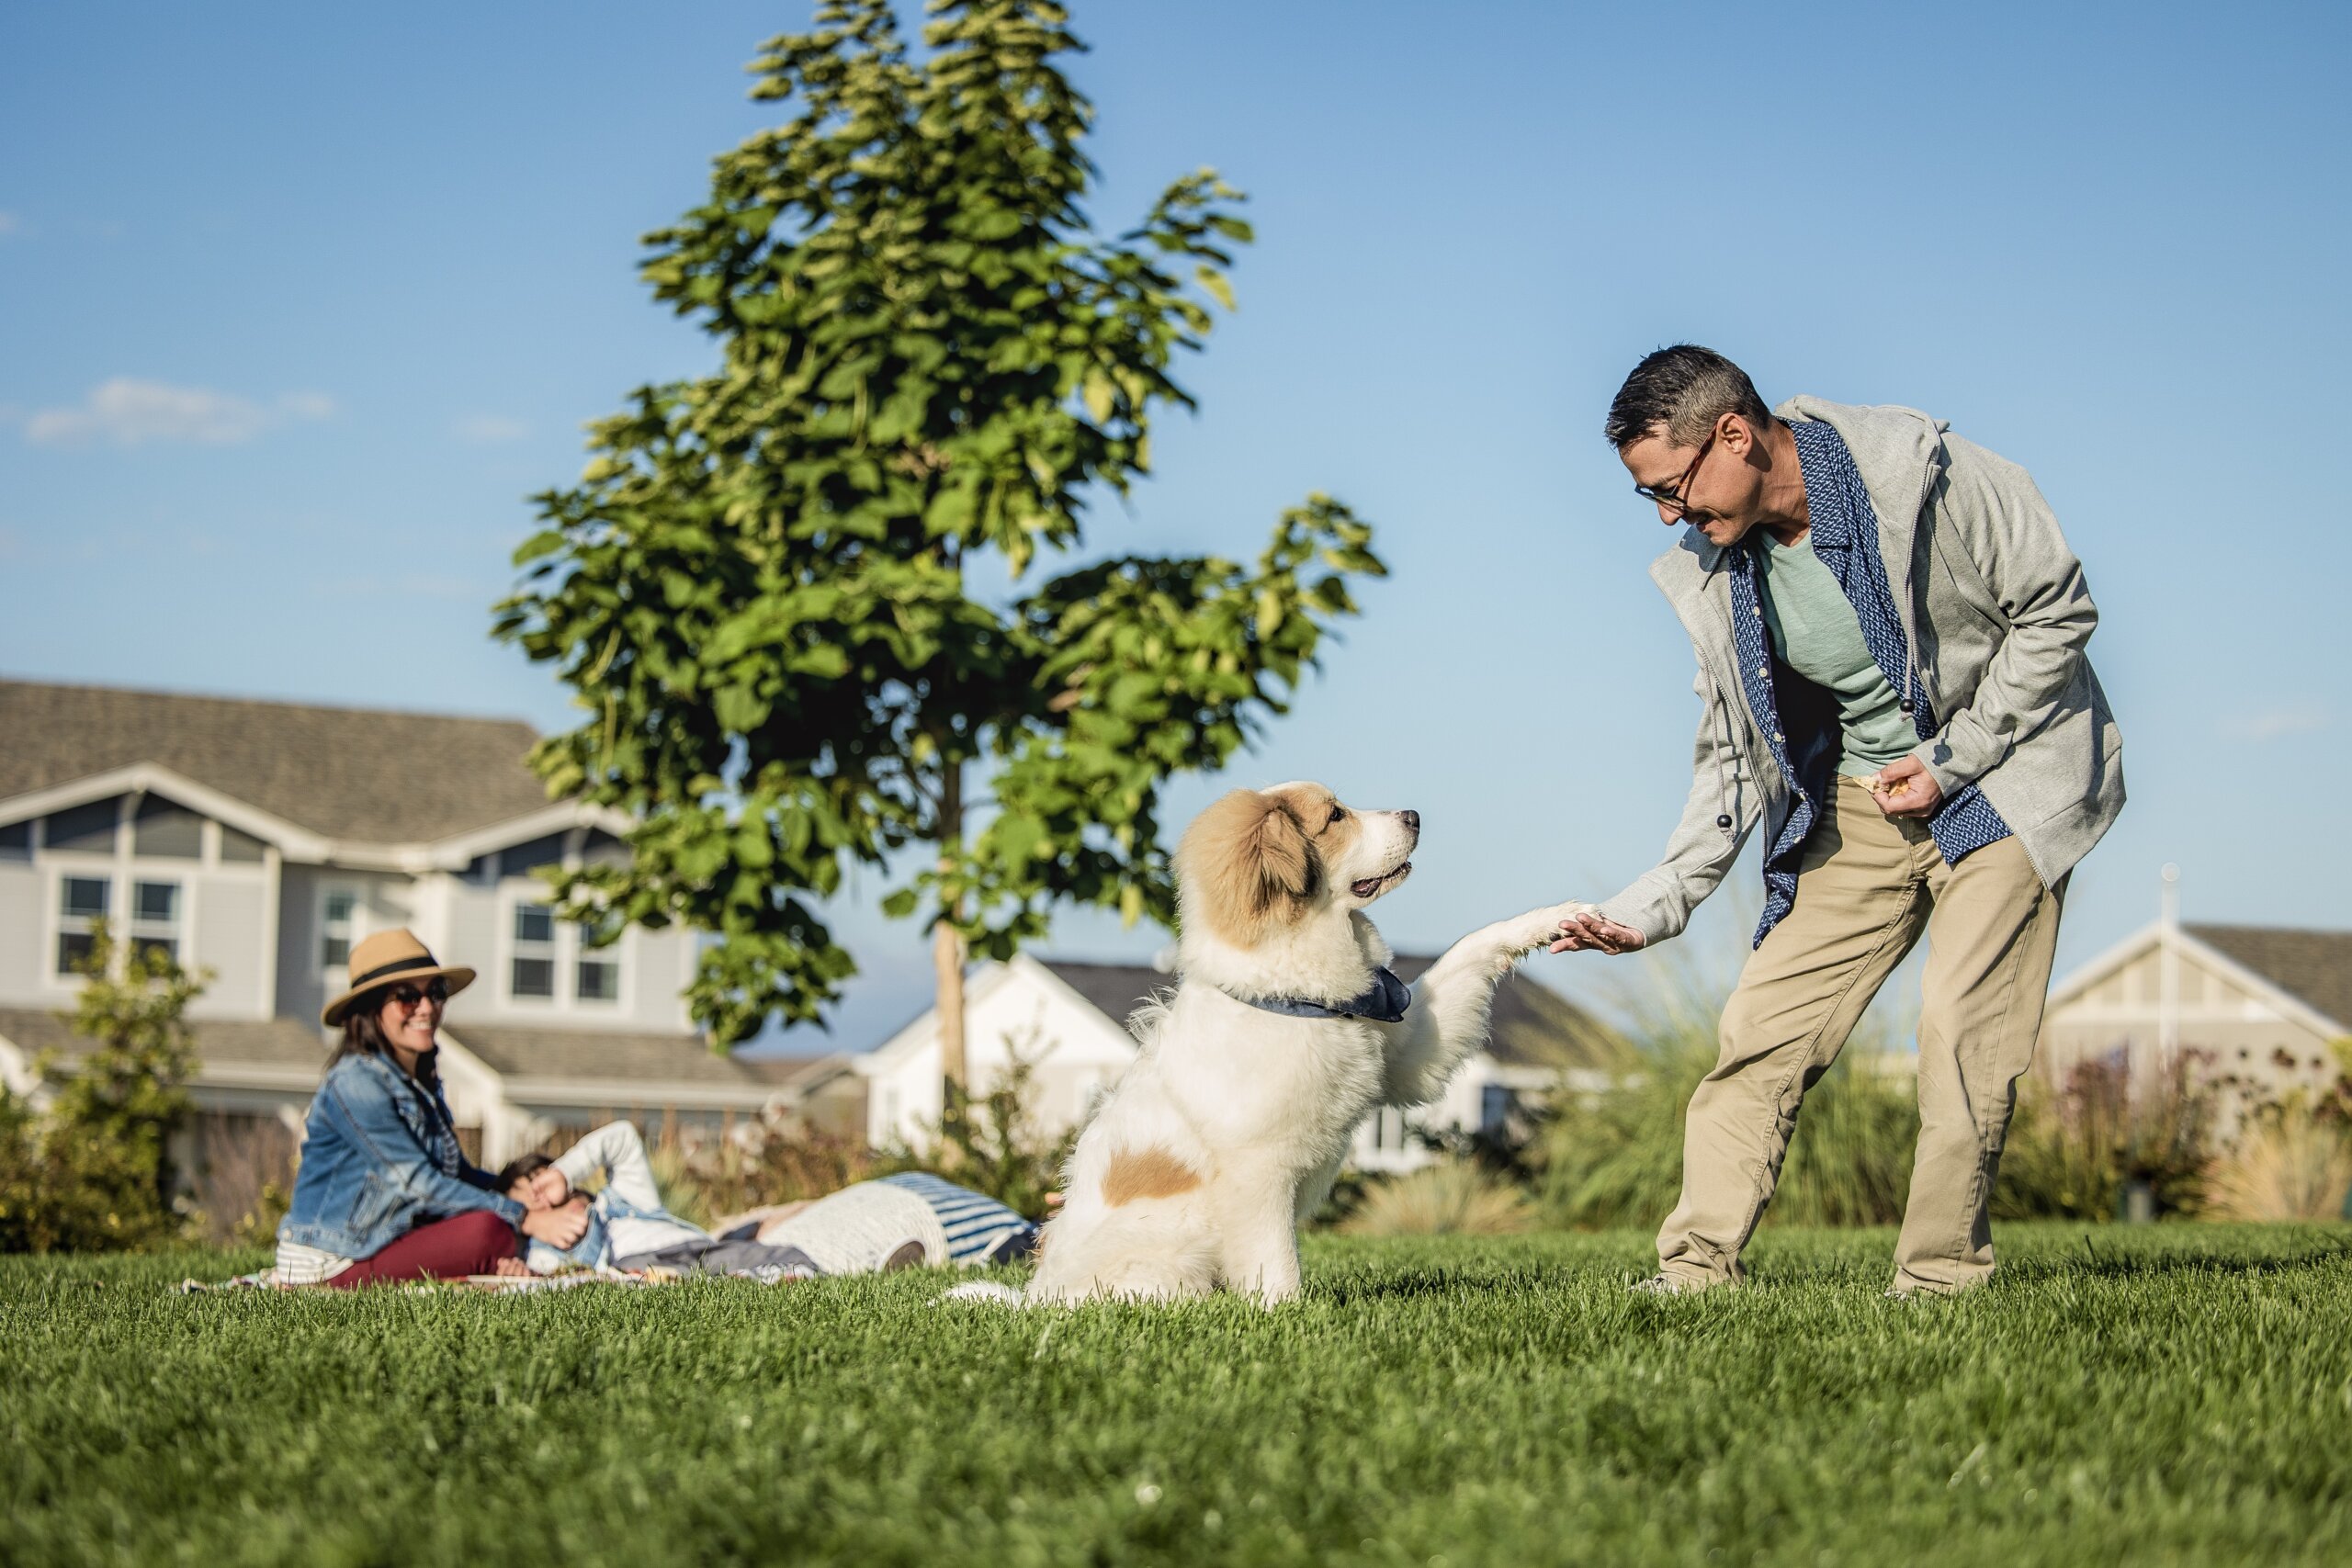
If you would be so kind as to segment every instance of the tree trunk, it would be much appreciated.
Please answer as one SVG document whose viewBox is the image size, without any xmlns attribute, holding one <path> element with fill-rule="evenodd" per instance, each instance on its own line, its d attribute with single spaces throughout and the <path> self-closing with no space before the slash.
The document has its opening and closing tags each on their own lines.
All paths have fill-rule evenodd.
<svg viewBox="0 0 2352 1568">
<path fill-rule="evenodd" d="M 961 1128 L 967 1097 L 964 976 L 965 943 L 949 920 L 960 912 L 960 899 L 943 909 L 943 918 L 934 927 L 935 1009 L 940 1034 L 943 1083 L 943 1131 L 951 1134 Z M 961 765 L 951 761 L 943 779 L 940 819 L 941 867 L 944 872 L 954 870 L 961 840 Z M 951 1153 L 956 1144 L 951 1135 L 943 1153 Z"/>
</svg>

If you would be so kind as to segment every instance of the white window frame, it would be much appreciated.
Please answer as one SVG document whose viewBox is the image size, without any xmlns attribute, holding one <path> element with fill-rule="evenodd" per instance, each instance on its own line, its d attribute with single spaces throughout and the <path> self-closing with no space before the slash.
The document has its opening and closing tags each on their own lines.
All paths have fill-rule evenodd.
<svg viewBox="0 0 2352 1568">
<path fill-rule="evenodd" d="M 572 955 L 565 970 L 571 980 L 570 1000 L 580 1009 L 592 1011 L 620 1010 L 624 999 L 623 989 L 626 966 L 622 961 L 623 950 L 628 939 L 626 932 L 616 942 L 601 949 L 589 947 L 579 925 L 559 921 L 559 939 L 566 929 L 570 931 Z M 612 989 L 608 995 L 594 998 L 583 995 L 580 987 L 580 966 L 594 963 L 610 970 Z"/>
<path fill-rule="evenodd" d="M 366 888 L 359 884 L 342 881 L 322 881 L 317 887 L 310 956 L 329 996 L 337 994 L 349 984 L 348 954 L 368 933 Z M 348 928 L 345 964 L 333 966 L 326 962 L 325 943 L 329 937 L 329 909 L 333 899 L 348 896 L 353 905 L 345 922 Z"/>
<path fill-rule="evenodd" d="M 528 896 L 522 886 L 526 879 L 518 877 L 511 896 L 502 898 L 501 950 L 499 974 L 502 1000 L 508 1005 L 526 1009 L 560 1009 L 562 999 L 564 923 L 555 918 L 553 898 L 541 885 L 532 880 Z M 525 995 L 514 990 L 514 964 L 520 960 L 543 958 L 549 964 L 549 989 L 548 995 Z M 521 912 L 527 908 L 547 909 L 550 934 L 545 942 L 525 942 L 517 930 Z"/>
<path fill-rule="evenodd" d="M 47 914 L 48 921 L 42 963 L 45 977 L 52 987 L 77 988 L 85 979 L 80 973 L 60 968 L 62 942 L 67 936 L 90 932 L 93 917 L 66 914 L 64 907 L 66 884 L 74 881 L 96 883 L 106 891 L 106 908 L 99 917 L 113 924 L 119 903 L 114 867 L 79 867 L 68 863 L 54 868 L 48 883 Z"/>
<path fill-rule="evenodd" d="M 85 977 L 75 973 L 58 973 L 60 941 L 66 934 L 87 931 L 86 920 L 78 918 L 70 923 L 63 913 L 63 882 L 68 877 L 106 882 L 108 887 L 107 919 L 120 935 L 119 918 L 123 908 L 130 836 L 126 818 L 137 795 L 129 791 L 118 797 L 113 843 L 107 851 L 51 849 L 47 841 L 47 815 L 36 821 L 31 842 L 35 863 L 44 874 L 43 934 L 40 970 L 45 988 L 64 995 L 77 994 Z"/>
<path fill-rule="evenodd" d="M 516 934 L 516 911 L 524 906 L 543 906 L 552 913 L 559 906 L 545 883 L 528 873 L 495 879 L 498 916 L 495 994 L 499 1007 L 530 1012 L 609 1016 L 626 1012 L 629 999 L 634 931 L 625 928 L 618 941 L 602 949 L 589 948 L 577 923 L 552 917 L 552 940 L 546 943 L 525 943 Z M 514 989 L 514 961 L 543 956 L 553 963 L 551 996 L 518 996 Z M 613 970 L 614 994 L 608 998 L 582 998 L 579 987 L 579 965 L 583 960 L 606 964 Z M 587 829 L 576 828 L 567 830 L 561 863 L 568 869 L 578 868 Z M 491 852 L 493 867 L 497 851 Z"/>
<path fill-rule="evenodd" d="M 190 966 L 189 932 L 193 925 L 191 915 L 192 878 L 141 873 L 134 869 L 126 879 L 130 897 L 125 899 L 121 929 L 127 953 L 142 941 L 166 941 L 171 943 L 174 960 L 184 967 Z M 156 921 L 141 916 L 138 908 L 140 888 L 151 886 L 173 888 L 173 915 L 169 921 Z"/>
</svg>

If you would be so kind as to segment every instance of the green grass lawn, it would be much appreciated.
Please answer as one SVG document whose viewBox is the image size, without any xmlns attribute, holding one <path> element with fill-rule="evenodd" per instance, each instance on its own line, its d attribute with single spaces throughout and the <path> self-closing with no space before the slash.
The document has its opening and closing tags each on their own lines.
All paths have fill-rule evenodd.
<svg viewBox="0 0 2352 1568">
<path fill-rule="evenodd" d="M 761 1287 L 731 1281 L 503 1300 L 435 1293 L 172 1295 L 167 1284 L 255 1262 L 213 1256 L 0 1263 L 0 1562 L 613 1562 L 826 1560 L 858 1562 L 1928 1563 L 2352 1562 L 2352 1233 L 2339 1227 L 2008 1227 L 1997 1281 L 1958 1302 L 1883 1301 L 1891 1234 L 1765 1232 L 1748 1291 L 1660 1302 L 1623 1293 L 1648 1257 L 1639 1235 L 1311 1242 L 1306 1298 L 1270 1315 L 1234 1303 L 1043 1314 L 934 1305 L 939 1274 Z"/>
</svg>

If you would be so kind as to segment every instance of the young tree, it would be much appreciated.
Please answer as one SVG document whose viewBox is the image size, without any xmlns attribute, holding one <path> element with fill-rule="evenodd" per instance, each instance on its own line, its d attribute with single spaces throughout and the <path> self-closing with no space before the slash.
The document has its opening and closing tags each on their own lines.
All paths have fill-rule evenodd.
<svg viewBox="0 0 2352 1568">
<path fill-rule="evenodd" d="M 910 59 L 887 0 L 828 0 L 812 32 L 765 44 L 752 96 L 797 103 L 793 117 L 716 160 L 709 199 L 650 239 L 643 272 L 659 298 L 713 334 L 723 360 L 709 377 L 638 389 L 628 411 L 593 426 L 593 458 L 577 485 L 537 497 L 546 526 L 516 553 L 525 585 L 501 606 L 496 634 L 557 668 L 589 716 L 535 756 L 551 791 L 634 814 L 631 863 L 583 868 L 560 879 L 566 914 L 609 936 L 625 921 L 715 931 L 688 994 L 696 1017 L 726 1043 L 774 1016 L 815 1021 L 854 966 L 812 906 L 840 889 L 846 866 L 920 845 L 919 870 L 885 905 L 933 927 L 950 1085 L 961 1080 L 961 970 L 967 949 L 1001 958 L 1044 931 L 1060 900 L 1170 919 L 1173 902 L 1157 810 L 1170 775 L 1218 767 L 1286 701 L 1333 619 L 1355 613 L 1349 579 L 1381 572 L 1365 524 L 1319 493 L 1283 515 L 1254 568 L 1215 558 L 1112 558 L 1045 577 L 1038 563 L 1079 551 L 1089 489 L 1125 493 L 1148 468 L 1149 420 L 1160 405 L 1192 406 L 1169 367 L 1210 330 L 1204 298 L 1229 303 L 1227 247 L 1250 239 L 1231 190 L 1206 170 L 1174 183 L 1131 233 L 1099 238 L 1080 205 L 1093 170 L 1080 147 L 1093 113 L 1056 64 L 1078 45 L 1046 0 L 932 0 L 926 61 Z M 1011 578 L 1001 596 L 976 592 L 967 577 L 986 561 Z"/>
<path fill-rule="evenodd" d="M 183 1019 L 187 1006 L 204 990 L 209 975 L 190 975 L 162 947 L 133 942 L 126 952 L 101 920 L 94 926 L 92 949 L 76 966 L 85 978 L 71 1020 L 73 1031 L 95 1044 L 60 1085 L 45 1116 L 0 1093 L 0 1251 L 101 1250 L 148 1246 L 165 1239 L 177 1228 L 171 1203 L 175 1185 L 168 1139 L 191 1107 L 184 1085 L 196 1067 L 192 1037 Z"/>
</svg>

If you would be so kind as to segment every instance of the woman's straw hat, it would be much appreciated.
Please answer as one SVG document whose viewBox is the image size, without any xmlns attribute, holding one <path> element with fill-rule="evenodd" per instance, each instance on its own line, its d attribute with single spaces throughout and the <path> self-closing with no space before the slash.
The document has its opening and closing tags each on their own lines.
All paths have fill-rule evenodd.
<svg viewBox="0 0 2352 1568">
<path fill-rule="evenodd" d="M 348 967 L 350 988 L 328 1003 L 322 1012 L 322 1024 L 331 1028 L 339 1025 L 354 1002 L 366 994 L 399 983 L 421 984 L 435 976 L 444 977 L 450 996 L 461 991 L 476 978 L 476 971 L 469 966 L 439 964 L 423 942 L 409 930 L 401 928 L 373 934 L 357 943 L 349 955 Z"/>
</svg>

